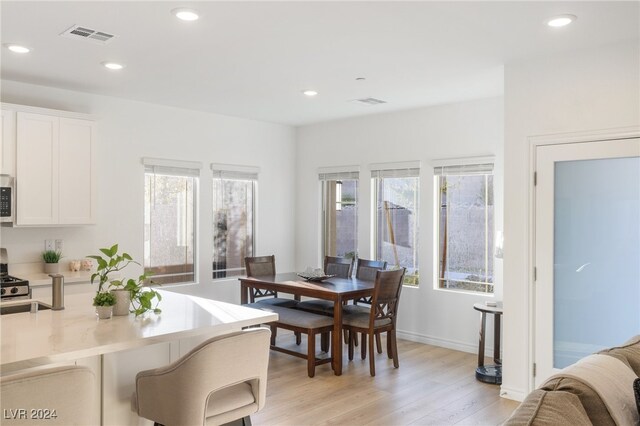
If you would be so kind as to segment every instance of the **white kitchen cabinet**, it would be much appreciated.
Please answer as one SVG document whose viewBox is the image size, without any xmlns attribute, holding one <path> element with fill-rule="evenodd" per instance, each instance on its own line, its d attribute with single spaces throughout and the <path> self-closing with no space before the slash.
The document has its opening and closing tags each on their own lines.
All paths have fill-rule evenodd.
<svg viewBox="0 0 640 426">
<path fill-rule="evenodd" d="M 15 153 L 16 145 L 15 112 L 8 110 L 1 110 L 0 123 L 0 174 L 6 174 L 11 176 L 15 176 Z"/>
<path fill-rule="evenodd" d="M 18 111 L 17 116 L 16 149 L 16 224 L 20 226 L 33 226 L 78 225 L 95 223 L 95 173 L 94 150 L 95 145 L 94 122 L 89 120 L 60 117 L 52 115 Z"/>
</svg>

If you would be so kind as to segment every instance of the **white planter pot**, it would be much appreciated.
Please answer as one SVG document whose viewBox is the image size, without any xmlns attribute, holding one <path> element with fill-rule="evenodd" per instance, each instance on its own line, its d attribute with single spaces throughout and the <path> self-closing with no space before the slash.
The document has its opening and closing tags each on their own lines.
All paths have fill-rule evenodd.
<svg viewBox="0 0 640 426">
<path fill-rule="evenodd" d="M 116 303 L 113 307 L 113 316 L 123 316 L 129 314 L 131 300 L 130 297 L 130 293 L 128 290 L 119 289 L 113 290 L 111 292 L 116 297 Z"/>
<path fill-rule="evenodd" d="M 60 269 L 60 264 L 58 263 L 44 263 L 44 272 L 48 274 L 59 273 Z"/>
<path fill-rule="evenodd" d="M 110 319 L 112 315 L 113 307 L 114 306 L 96 306 L 96 313 L 99 319 Z"/>
</svg>

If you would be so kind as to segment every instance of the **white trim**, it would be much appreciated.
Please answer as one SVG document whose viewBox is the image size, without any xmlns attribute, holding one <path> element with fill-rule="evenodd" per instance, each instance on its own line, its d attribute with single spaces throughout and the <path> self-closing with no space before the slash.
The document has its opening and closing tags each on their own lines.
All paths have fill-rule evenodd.
<svg viewBox="0 0 640 426">
<path fill-rule="evenodd" d="M 378 171 L 389 170 L 412 169 L 419 169 L 421 166 L 421 162 L 418 160 L 414 161 L 399 162 L 377 163 L 369 164 L 369 168 L 371 172 Z"/>
<path fill-rule="evenodd" d="M 433 159 L 430 163 L 433 168 L 439 167 L 456 166 L 460 166 L 471 165 L 495 163 L 495 156 L 481 156 L 477 157 L 452 158 L 440 159 Z"/>
<path fill-rule="evenodd" d="M 240 165 L 231 164 L 215 163 L 211 163 L 209 168 L 213 171 L 219 171 L 238 172 L 250 174 L 259 174 L 261 170 L 260 167 L 256 166 Z"/>
<path fill-rule="evenodd" d="M 526 304 L 529 311 L 526 316 L 529 323 L 527 328 L 529 349 L 527 354 L 526 365 L 531 366 L 535 361 L 535 282 L 533 278 L 533 271 L 535 264 L 535 235 L 536 231 L 535 222 L 535 210 L 536 200 L 535 196 L 534 175 L 536 171 L 536 150 L 538 146 L 574 143 L 582 143 L 598 141 L 616 140 L 640 137 L 640 126 L 629 126 L 620 128 L 603 129 L 542 135 L 534 135 L 527 137 L 529 145 L 528 196 L 527 200 L 528 204 L 526 210 L 528 226 L 528 240 L 526 258 L 528 262 L 526 270 L 526 282 L 528 287 Z M 527 377 L 527 393 L 534 389 L 535 378 L 531 368 Z M 510 392 L 514 400 L 521 391 L 503 388 L 504 392 Z"/>
<path fill-rule="evenodd" d="M 4 110 L 47 115 L 66 118 L 89 120 L 94 121 L 98 119 L 95 115 L 66 111 L 23 105 L 8 103 L 0 103 L 0 108 Z"/>
<path fill-rule="evenodd" d="M 501 386 L 500 391 L 500 397 L 507 399 L 516 401 L 521 402 L 525 399 L 529 392 L 523 390 L 505 387 L 506 386 Z"/>
<path fill-rule="evenodd" d="M 156 166 L 174 168 L 191 169 L 198 170 L 202 169 L 202 163 L 200 162 L 177 160 L 173 160 L 156 158 L 148 157 L 142 157 L 141 161 L 143 165 L 148 166 Z"/>
<path fill-rule="evenodd" d="M 318 167 L 318 174 L 324 174 L 341 173 L 360 172 L 360 165 L 354 165 L 350 166 L 338 166 Z"/>
<path fill-rule="evenodd" d="M 478 348 L 477 344 L 470 344 L 465 342 L 432 336 L 422 334 L 408 331 L 397 330 L 397 337 L 406 340 L 419 343 L 431 345 L 478 355 Z M 493 349 L 487 347 L 485 351 L 485 357 L 493 357 Z"/>
</svg>

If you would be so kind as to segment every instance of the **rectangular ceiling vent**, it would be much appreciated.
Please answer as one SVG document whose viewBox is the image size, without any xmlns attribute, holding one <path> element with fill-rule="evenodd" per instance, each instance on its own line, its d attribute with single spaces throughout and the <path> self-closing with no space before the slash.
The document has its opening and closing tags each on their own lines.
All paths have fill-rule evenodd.
<svg viewBox="0 0 640 426">
<path fill-rule="evenodd" d="M 82 26 L 78 25 L 74 25 L 68 29 L 59 35 L 62 35 L 60 36 L 76 39 L 89 41 L 94 43 L 101 44 L 105 45 L 112 41 L 116 37 L 115 35 L 99 31 Z"/>
<path fill-rule="evenodd" d="M 384 104 L 388 102 L 375 98 L 370 97 L 368 98 L 357 99 L 353 101 L 356 102 L 366 105 L 375 105 Z"/>
</svg>

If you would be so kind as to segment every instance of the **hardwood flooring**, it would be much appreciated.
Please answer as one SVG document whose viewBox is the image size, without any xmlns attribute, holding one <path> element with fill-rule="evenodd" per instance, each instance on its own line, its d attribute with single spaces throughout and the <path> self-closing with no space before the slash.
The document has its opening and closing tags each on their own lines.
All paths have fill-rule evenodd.
<svg viewBox="0 0 640 426">
<path fill-rule="evenodd" d="M 315 378 L 307 378 L 306 360 L 271 351 L 266 405 L 264 409 L 251 417 L 254 426 L 273 425 L 448 425 L 497 425 L 507 419 L 519 403 L 499 398 L 499 386 L 484 384 L 476 380 L 474 375 L 477 359 L 476 355 L 399 339 L 400 369 L 395 369 L 385 353 L 376 355 L 376 377 L 369 376 L 368 360 L 361 360 L 357 350 L 353 361 L 348 361 L 345 346 L 343 375 L 339 377 L 334 376 L 329 364 L 317 366 Z M 295 348 L 293 335 L 279 330 L 278 345 Z M 304 339 L 301 349 L 307 348 Z"/>
</svg>

